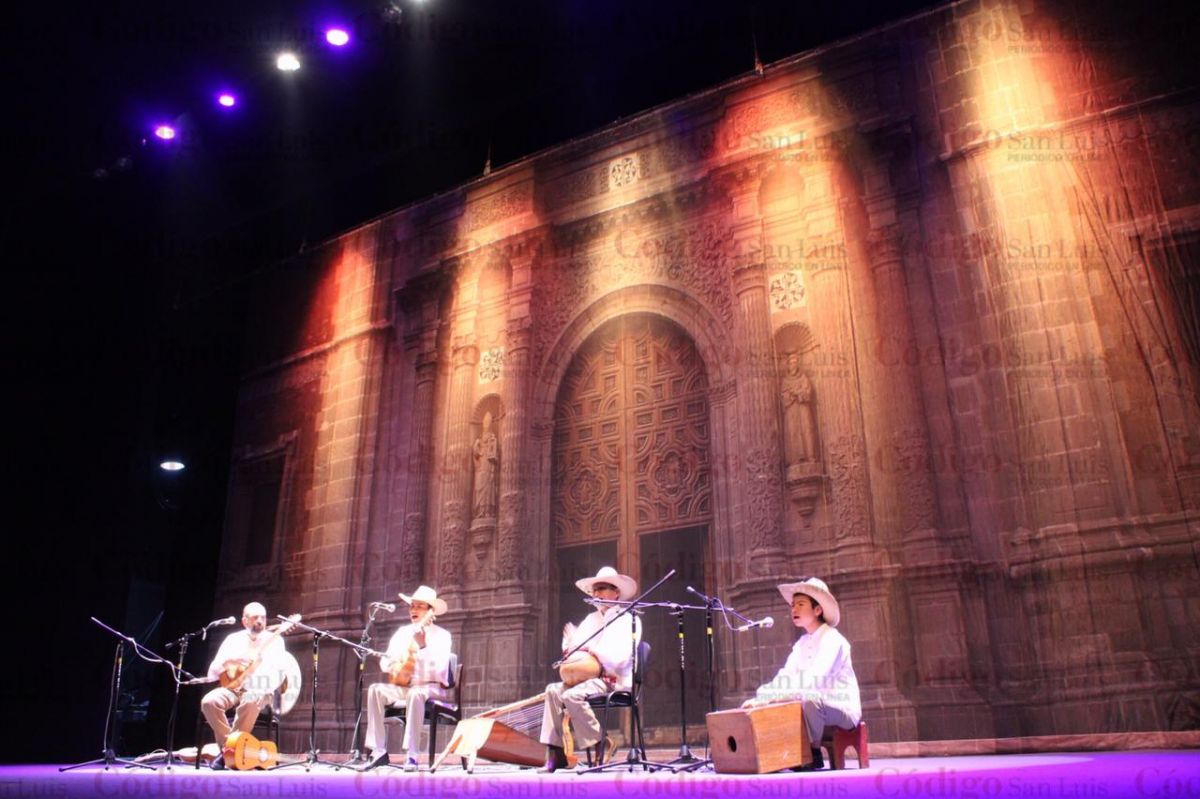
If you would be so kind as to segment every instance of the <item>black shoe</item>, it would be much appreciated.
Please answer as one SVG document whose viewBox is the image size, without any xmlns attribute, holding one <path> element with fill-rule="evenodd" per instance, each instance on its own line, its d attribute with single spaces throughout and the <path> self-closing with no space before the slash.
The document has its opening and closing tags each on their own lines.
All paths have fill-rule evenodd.
<svg viewBox="0 0 1200 799">
<path fill-rule="evenodd" d="M 812 758 L 809 763 L 792 768 L 791 771 L 796 772 L 809 772 L 824 769 L 824 765 L 821 749 L 817 747 L 811 749 Z"/>
<path fill-rule="evenodd" d="M 218 771 L 226 769 L 226 766 L 223 754 L 215 758 L 210 764 L 210 769 Z"/>
<path fill-rule="evenodd" d="M 372 756 L 367 760 L 366 764 L 359 769 L 359 771 L 366 771 L 374 769 L 382 765 L 389 765 L 389 758 L 387 752 L 383 752 L 379 754 Z"/>
<path fill-rule="evenodd" d="M 552 773 L 557 770 L 568 767 L 568 762 L 564 750 L 559 746 L 547 745 L 547 756 L 544 766 L 538 771 L 542 773 Z"/>
</svg>

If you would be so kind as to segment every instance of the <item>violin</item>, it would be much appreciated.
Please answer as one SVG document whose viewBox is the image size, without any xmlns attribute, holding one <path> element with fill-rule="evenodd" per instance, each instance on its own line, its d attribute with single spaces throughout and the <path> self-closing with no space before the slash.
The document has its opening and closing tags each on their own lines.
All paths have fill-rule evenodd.
<svg viewBox="0 0 1200 799">
<path fill-rule="evenodd" d="M 422 633 L 432 623 L 434 616 L 433 608 L 429 608 L 416 623 L 417 629 L 409 643 L 408 650 L 403 659 L 395 662 L 389 671 L 389 683 L 403 687 L 410 687 L 416 664 L 416 659 L 421 647 L 416 640 L 416 636 Z"/>
</svg>

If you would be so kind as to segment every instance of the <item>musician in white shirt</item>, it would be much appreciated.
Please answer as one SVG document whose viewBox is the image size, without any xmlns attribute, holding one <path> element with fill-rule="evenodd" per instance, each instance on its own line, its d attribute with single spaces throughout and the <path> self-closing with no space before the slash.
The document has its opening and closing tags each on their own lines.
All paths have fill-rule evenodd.
<svg viewBox="0 0 1200 799">
<path fill-rule="evenodd" d="M 403 745 L 407 753 L 404 769 L 411 772 L 417 769 L 420 737 L 424 722 L 426 700 L 447 700 L 452 695 L 448 686 L 451 653 L 451 635 L 449 631 L 433 623 L 435 617 L 446 612 L 447 604 L 429 586 L 420 586 L 411 596 L 402 593 L 398 596 L 410 605 L 410 623 L 398 629 L 390 639 L 385 658 L 380 661 L 382 671 L 389 676 L 404 669 L 411 652 L 411 674 L 408 687 L 387 682 L 374 683 L 369 686 L 365 705 L 368 719 L 365 746 L 371 754 L 363 771 L 389 764 L 385 711 L 388 706 L 406 707 Z"/>
<path fill-rule="evenodd" d="M 817 578 L 808 578 L 800 582 L 779 585 L 778 589 L 791 606 L 793 624 L 805 632 L 796 642 L 785 664 L 771 681 L 759 687 L 754 697 L 743 703 L 744 708 L 780 702 L 800 701 L 813 755 L 812 769 L 824 767 L 819 745 L 826 725 L 853 730 L 862 718 L 859 686 L 852 666 L 850 643 L 835 628 L 840 620 L 840 608 L 824 582 Z"/>
<path fill-rule="evenodd" d="M 223 687 L 216 688 L 206 694 L 201 701 L 201 710 L 214 733 L 218 746 L 222 746 L 233 729 L 246 732 L 251 730 L 261 710 L 270 702 L 272 694 L 282 681 L 284 672 L 280 654 L 286 651 L 282 637 L 266 633 L 266 608 L 257 601 L 245 605 L 241 622 L 244 629 L 230 634 L 223 640 L 208 670 L 208 678 L 215 680 L 232 667 L 254 661 L 262 648 L 260 663 L 236 690 Z M 231 728 L 226 713 L 236 707 L 234 723 Z M 223 758 L 218 757 L 212 765 L 214 769 L 224 768 Z"/>
<path fill-rule="evenodd" d="M 584 645 L 581 651 L 595 658 L 600 668 L 600 676 L 587 679 L 568 688 L 561 681 L 546 686 L 543 718 L 539 740 L 547 746 L 547 757 L 544 769 L 549 773 L 567 765 L 563 742 L 563 712 L 570 715 L 575 750 L 581 750 L 596 745 L 600 736 L 600 724 L 587 701 L 589 696 L 616 690 L 628 690 L 632 687 L 634 639 L 640 640 L 640 628 L 632 614 L 626 614 Z M 637 582 L 607 566 L 600 569 L 595 577 L 581 579 L 575 584 L 583 593 L 594 598 L 611 601 L 632 599 L 637 593 Z M 609 606 L 599 608 L 586 616 L 578 627 L 569 624 L 564 628 L 563 649 L 565 655 L 622 612 L 620 607 Z"/>
</svg>

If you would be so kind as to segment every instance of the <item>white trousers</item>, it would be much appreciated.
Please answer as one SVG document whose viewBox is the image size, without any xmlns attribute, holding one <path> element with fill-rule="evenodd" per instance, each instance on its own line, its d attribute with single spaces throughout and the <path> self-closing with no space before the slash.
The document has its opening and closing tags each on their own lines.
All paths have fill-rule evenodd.
<svg viewBox="0 0 1200 799">
<path fill-rule="evenodd" d="M 374 683 L 368 687 L 366 700 L 367 728 L 364 744 L 373 756 L 387 751 L 387 738 L 385 720 L 385 709 L 390 706 L 406 708 L 405 726 L 403 744 L 408 755 L 414 757 L 420 750 L 420 736 L 425 717 L 425 704 L 428 699 L 445 700 L 450 697 L 450 690 L 436 683 L 416 685 L 407 688 L 386 683 Z"/>
<path fill-rule="evenodd" d="M 610 690 L 608 683 L 599 678 L 591 678 L 568 689 L 560 682 L 547 685 L 542 724 L 539 738 L 540 742 L 548 745 L 561 746 L 563 742 L 562 733 L 562 722 L 564 711 L 570 716 L 575 750 L 580 751 L 598 743 L 600 735 L 600 724 L 587 701 L 587 697 L 597 694 L 606 693 Z"/>
</svg>

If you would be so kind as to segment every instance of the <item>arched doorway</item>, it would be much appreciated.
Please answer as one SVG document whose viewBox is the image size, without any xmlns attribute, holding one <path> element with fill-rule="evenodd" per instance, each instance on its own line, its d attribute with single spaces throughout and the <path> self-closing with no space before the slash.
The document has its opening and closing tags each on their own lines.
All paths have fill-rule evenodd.
<svg viewBox="0 0 1200 799">
<path fill-rule="evenodd" d="M 579 348 L 564 375 L 556 400 L 552 460 L 551 546 L 553 579 L 547 654 L 557 657 L 562 623 L 579 619 L 588 611 L 573 583 L 608 563 L 637 578 L 645 589 L 673 567 L 678 573 L 649 600 L 684 603 L 694 599 L 685 586 L 703 590 L 712 573 L 709 540 L 713 495 L 707 374 L 693 340 L 675 324 L 651 314 L 633 314 L 614 319 L 597 329 Z M 653 654 L 647 679 L 646 720 L 653 727 L 677 728 L 679 717 L 679 660 L 676 620 L 660 609 L 644 616 L 644 638 L 652 644 Z M 686 614 L 689 724 L 701 722 L 707 707 L 708 688 L 702 677 L 706 662 L 703 618 L 698 614 Z"/>
</svg>

